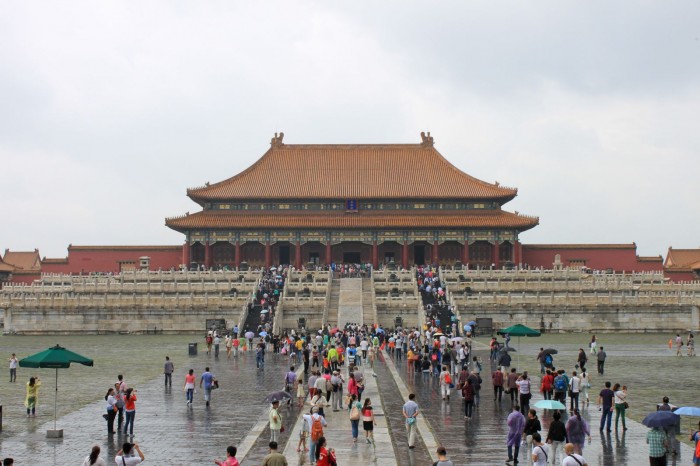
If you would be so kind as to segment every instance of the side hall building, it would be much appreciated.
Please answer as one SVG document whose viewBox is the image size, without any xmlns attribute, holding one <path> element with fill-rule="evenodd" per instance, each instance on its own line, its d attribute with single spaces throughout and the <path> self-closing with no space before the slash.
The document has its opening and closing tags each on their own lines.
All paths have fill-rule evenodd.
<svg viewBox="0 0 700 466">
<path fill-rule="evenodd" d="M 188 190 L 187 195 L 203 209 L 199 212 L 166 219 L 167 226 L 186 235 L 182 251 L 182 263 L 191 266 L 239 266 L 243 261 L 252 266 L 291 264 L 298 268 L 307 264 L 370 263 L 375 266 L 392 261 L 404 267 L 428 263 L 445 265 L 464 264 L 474 268 L 522 264 L 521 233 L 538 225 L 539 218 L 503 211 L 503 206 L 517 195 L 517 189 L 481 181 L 459 170 L 439 153 L 430 134 L 421 133 L 422 142 L 415 144 L 351 144 L 343 145 L 285 144 L 283 132 L 272 139 L 270 149 L 249 168 L 224 181 Z"/>
</svg>

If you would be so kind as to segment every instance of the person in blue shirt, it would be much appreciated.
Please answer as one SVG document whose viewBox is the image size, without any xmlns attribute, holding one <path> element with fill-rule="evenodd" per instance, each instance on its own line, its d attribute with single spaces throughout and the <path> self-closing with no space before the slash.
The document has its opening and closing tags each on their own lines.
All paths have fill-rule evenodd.
<svg viewBox="0 0 700 466">
<path fill-rule="evenodd" d="M 205 370 L 200 379 L 200 388 L 204 388 L 204 398 L 206 402 L 206 406 L 210 406 L 211 395 L 212 389 L 214 385 L 215 380 L 215 376 L 210 372 L 210 368 L 206 366 Z"/>
</svg>

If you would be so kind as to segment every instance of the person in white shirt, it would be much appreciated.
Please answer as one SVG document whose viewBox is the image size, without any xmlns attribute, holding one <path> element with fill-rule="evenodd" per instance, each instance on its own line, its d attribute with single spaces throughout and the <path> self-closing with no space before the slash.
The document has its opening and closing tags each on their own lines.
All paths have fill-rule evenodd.
<svg viewBox="0 0 700 466">
<path fill-rule="evenodd" d="M 10 378 L 10 382 L 16 382 L 16 372 L 18 364 L 18 360 L 15 353 L 12 353 L 12 357 L 9 360 Z"/>
<path fill-rule="evenodd" d="M 542 442 L 542 439 L 540 434 L 537 432 L 532 434 L 532 445 L 533 443 L 532 456 L 533 466 L 547 466 L 548 462 L 549 450 L 549 445 Z"/>
<path fill-rule="evenodd" d="M 580 455 L 574 453 L 574 445 L 571 443 L 567 443 L 564 448 L 565 452 L 564 458 L 562 461 L 561 466 L 589 466 L 585 459 Z"/>
<path fill-rule="evenodd" d="M 569 382 L 570 402 L 570 411 L 574 412 L 574 409 L 579 409 L 579 397 L 581 386 L 581 379 L 577 376 L 577 372 L 573 370 L 572 376 Z"/>
<path fill-rule="evenodd" d="M 145 456 L 141 450 L 138 444 L 134 444 L 127 442 L 123 444 L 121 451 L 120 449 L 115 458 L 115 464 L 121 466 L 134 466 L 139 464 L 145 460 Z M 134 449 L 139 456 L 132 456 Z"/>
</svg>

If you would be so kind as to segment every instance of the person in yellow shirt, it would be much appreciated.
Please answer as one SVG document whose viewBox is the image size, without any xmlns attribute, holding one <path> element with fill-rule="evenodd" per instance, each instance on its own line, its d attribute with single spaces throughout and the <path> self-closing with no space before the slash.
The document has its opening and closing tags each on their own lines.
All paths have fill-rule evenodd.
<svg viewBox="0 0 700 466">
<path fill-rule="evenodd" d="M 408 365 L 407 368 L 407 372 L 410 373 L 413 371 L 414 361 L 414 353 L 413 351 L 410 347 L 407 352 L 406 357 Z"/>
<path fill-rule="evenodd" d="M 31 416 L 35 418 L 35 409 L 38 402 L 38 395 L 39 389 L 41 382 L 38 376 L 36 377 L 31 377 L 27 383 L 26 395 L 25 402 L 25 406 L 27 410 L 27 417 Z"/>
</svg>

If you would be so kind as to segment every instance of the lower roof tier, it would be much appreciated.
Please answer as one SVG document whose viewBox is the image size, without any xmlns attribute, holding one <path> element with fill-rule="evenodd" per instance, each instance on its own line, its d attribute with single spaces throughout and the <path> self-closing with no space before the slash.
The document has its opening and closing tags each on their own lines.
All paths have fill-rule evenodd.
<svg viewBox="0 0 700 466">
<path fill-rule="evenodd" d="M 500 210 L 493 210 L 473 212 L 420 211 L 420 214 L 403 212 L 367 211 L 336 213 L 301 212 L 285 213 L 277 211 L 273 214 L 266 212 L 239 212 L 206 210 L 193 214 L 166 219 L 166 226 L 178 231 L 184 232 L 194 229 L 214 230 L 219 229 L 276 229 L 280 228 L 295 229 L 358 229 L 397 228 L 404 229 L 447 228 L 507 228 L 524 231 L 532 228 L 539 224 L 539 218 L 521 215 Z"/>
</svg>

